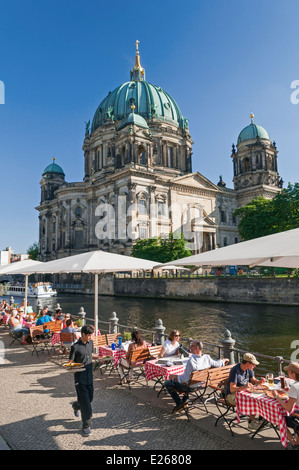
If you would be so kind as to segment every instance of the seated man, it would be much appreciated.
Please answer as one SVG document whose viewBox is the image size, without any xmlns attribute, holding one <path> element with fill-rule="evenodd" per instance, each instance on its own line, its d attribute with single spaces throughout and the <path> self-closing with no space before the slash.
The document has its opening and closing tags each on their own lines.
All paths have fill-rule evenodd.
<svg viewBox="0 0 299 470">
<path fill-rule="evenodd" d="M 226 394 L 226 399 L 230 405 L 235 406 L 236 403 L 235 398 L 236 391 L 250 390 L 253 385 L 258 385 L 264 383 L 266 379 L 262 378 L 263 379 L 259 380 L 254 377 L 254 367 L 259 364 L 254 355 L 250 353 L 244 353 L 241 363 L 237 364 L 231 369 L 227 385 Z M 261 425 L 255 421 L 255 415 L 249 415 L 248 430 L 256 430 Z"/>
<path fill-rule="evenodd" d="M 74 340 L 78 340 L 80 337 L 80 336 L 76 331 L 76 330 L 73 325 L 73 321 L 70 319 L 69 318 L 66 322 L 66 327 L 61 330 L 61 333 L 72 333 L 73 335 Z M 67 349 L 71 347 L 73 343 L 74 342 L 68 343 L 64 342 L 61 346 L 58 351 L 58 353 L 61 353 L 63 348 L 63 352 L 65 353 Z"/>
<path fill-rule="evenodd" d="M 45 323 L 53 321 L 52 317 L 50 316 L 48 311 L 48 307 L 44 307 L 42 311 L 41 312 L 40 316 L 37 321 L 36 324 L 36 326 L 39 326 L 44 324 Z M 48 333 L 49 331 L 50 330 L 46 329 L 45 328 L 44 333 Z"/>
<path fill-rule="evenodd" d="M 193 371 L 206 369 L 212 367 L 221 367 L 229 363 L 229 359 L 217 360 L 218 361 L 213 360 L 210 356 L 202 352 L 203 348 L 203 344 L 199 341 L 192 341 L 190 348 L 191 352 L 191 356 L 188 361 L 184 373 L 181 375 L 175 376 L 170 376 L 170 380 L 165 381 L 164 385 L 167 391 L 171 396 L 175 402 L 176 406 L 173 412 L 177 412 L 184 408 L 188 407 L 187 401 L 188 399 L 188 393 L 190 390 L 188 386 L 188 383 L 190 376 Z M 178 393 L 185 393 L 181 400 Z"/>
</svg>

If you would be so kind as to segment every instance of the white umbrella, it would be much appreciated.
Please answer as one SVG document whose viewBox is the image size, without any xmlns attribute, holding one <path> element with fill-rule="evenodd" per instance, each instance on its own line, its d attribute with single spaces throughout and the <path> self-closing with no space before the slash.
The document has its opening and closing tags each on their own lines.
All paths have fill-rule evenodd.
<svg viewBox="0 0 299 470">
<path fill-rule="evenodd" d="M 299 267 L 299 228 L 266 236 L 232 245 L 176 260 L 172 262 L 165 263 L 165 265 L 200 266 L 214 266 L 235 265 L 258 266 L 291 267 Z M 160 267 L 164 265 L 155 265 Z"/>
<path fill-rule="evenodd" d="M 24 274 L 25 276 L 25 290 L 24 307 L 24 311 L 26 314 L 27 301 L 28 279 L 29 275 L 34 273 L 37 266 L 43 265 L 44 263 L 34 260 L 30 259 L 26 259 L 26 260 L 19 261 L 12 263 L 9 264 L 5 266 L 0 269 L 0 275 L 13 274 Z M 19 271 L 22 270 L 20 271 L 27 270 L 26 274 L 22 272 Z M 14 271 L 18 271 L 17 273 Z"/>
<path fill-rule="evenodd" d="M 152 270 L 157 263 L 152 261 L 136 258 L 129 256 L 121 255 L 99 250 L 96 251 L 88 252 L 68 257 L 50 261 L 42 264 L 42 266 L 36 266 L 33 273 L 93 273 L 95 277 L 95 290 L 94 315 L 96 334 L 98 330 L 98 275 L 113 272 L 117 272 L 141 270 Z M 28 271 L 24 268 L 20 273 L 24 274 Z M 30 274 L 33 272 L 28 267 Z"/>
</svg>

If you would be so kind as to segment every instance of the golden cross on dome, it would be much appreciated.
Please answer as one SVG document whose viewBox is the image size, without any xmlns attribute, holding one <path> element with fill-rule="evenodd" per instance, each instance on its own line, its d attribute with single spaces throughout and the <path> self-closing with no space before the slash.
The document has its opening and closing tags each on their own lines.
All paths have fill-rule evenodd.
<svg viewBox="0 0 299 470">
<path fill-rule="evenodd" d="M 54 164 L 55 161 L 55 157 L 52 158 Z"/>
<path fill-rule="evenodd" d="M 251 123 L 253 123 L 254 114 L 251 112 L 250 116 L 251 120 Z"/>
<path fill-rule="evenodd" d="M 137 39 L 135 44 L 136 48 L 136 53 L 139 53 L 138 48 L 138 44 L 141 42 L 138 40 Z"/>
</svg>

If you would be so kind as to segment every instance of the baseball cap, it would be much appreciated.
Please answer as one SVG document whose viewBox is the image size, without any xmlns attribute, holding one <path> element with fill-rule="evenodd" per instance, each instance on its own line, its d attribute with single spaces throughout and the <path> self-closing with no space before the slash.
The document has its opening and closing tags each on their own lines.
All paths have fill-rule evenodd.
<svg viewBox="0 0 299 470">
<path fill-rule="evenodd" d="M 284 367 L 285 372 L 286 371 L 290 371 L 289 370 L 294 373 L 299 374 L 299 364 L 297 363 L 290 363 L 288 366 Z"/>
<path fill-rule="evenodd" d="M 247 362 L 249 362 L 255 365 L 259 365 L 259 363 L 256 359 L 256 358 L 253 354 L 249 353 L 245 353 L 243 356 L 243 360 Z"/>
</svg>

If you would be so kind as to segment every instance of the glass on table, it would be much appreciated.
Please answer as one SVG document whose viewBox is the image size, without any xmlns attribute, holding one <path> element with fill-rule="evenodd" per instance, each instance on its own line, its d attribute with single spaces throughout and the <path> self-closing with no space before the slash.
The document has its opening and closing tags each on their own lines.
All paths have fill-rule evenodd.
<svg viewBox="0 0 299 470">
<path fill-rule="evenodd" d="M 279 375 L 281 389 L 283 389 L 283 391 L 286 387 L 286 383 L 285 376 L 284 372 L 281 372 Z"/>
<path fill-rule="evenodd" d="M 266 375 L 266 379 L 268 383 L 269 386 L 272 387 L 274 386 L 274 377 L 273 373 L 267 373 Z"/>
</svg>

